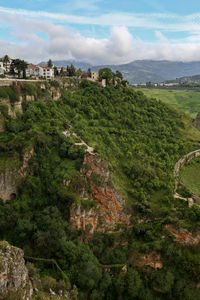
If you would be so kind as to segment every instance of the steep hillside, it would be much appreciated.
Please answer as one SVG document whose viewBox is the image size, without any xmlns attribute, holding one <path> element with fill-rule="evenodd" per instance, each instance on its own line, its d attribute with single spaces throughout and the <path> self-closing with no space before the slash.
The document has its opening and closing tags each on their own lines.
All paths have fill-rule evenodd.
<svg viewBox="0 0 200 300">
<path fill-rule="evenodd" d="M 8 200 L 2 197 L 0 204 L 0 239 L 6 240 L 24 250 L 27 261 L 31 260 L 40 271 L 40 277 L 48 276 L 60 280 L 64 274 L 65 285 L 76 285 L 79 293 L 78 299 L 199 299 L 199 263 L 200 259 L 199 244 L 200 209 L 198 205 L 188 207 L 187 202 L 174 198 L 174 177 L 173 172 L 175 163 L 188 152 L 199 149 L 200 132 L 192 126 L 192 120 L 163 103 L 154 99 L 150 99 L 130 88 L 109 86 L 104 88 L 85 80 L 80 82 L 52 82 L 46 86 L 36 85 L 20 85 L 16 87 L 0 88 L 1 112 L 3 126 L 0 135 L 0 180 L 4 181 L 7 170 L 12 174 L 24 166 L 24 159 L 26 167 L 20 180 L 15 181 L 11 178 L 15 187 Z M 20 99 L 22 110 L 13 115 L 8 108 L 15 111 L 14 106 Z M 61 268 L 61 272 L 49 263 L 52 258 Z M 197 242 L 190 244 L 191 237 Z M 28 96 L 35 96 L 32 100 Z"/>
</svg>

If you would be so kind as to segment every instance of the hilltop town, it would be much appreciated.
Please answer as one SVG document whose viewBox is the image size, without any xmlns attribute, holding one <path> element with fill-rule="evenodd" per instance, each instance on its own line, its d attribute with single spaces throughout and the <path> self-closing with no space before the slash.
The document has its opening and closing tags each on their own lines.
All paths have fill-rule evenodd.
<svg viewBox="0 0 200 300">
<path fill-rule="evenodd" d="M 18 58 L 16 59 L 12 59 L 6 55 L 0 59 L 0 78 L 12 79 L 35 80 L 49 80 L 47 81 L 55 80 L 55 78 L 70 78 L 85 79 L 94 82 L 103 87 L 106 87 L 106 85 L 111 84 L 115 85 L 120 84 L 127 86 L 128 82 L 129 81 L 123 80 L 123 76 L 121 72 L 117 71 L 114 74 L 110 68 L 102 68 L 97 71 L 91 71 L 91 69 L 86 70 L 76 69 L 72 63 L 70 66 L 64 67 L 58 67 L 53 64 L 51 59 L 48 60 L 47 64 L 43 65 L 36 65 L 32 63 L 28 63 L 25 61 Z"/>
</svg>

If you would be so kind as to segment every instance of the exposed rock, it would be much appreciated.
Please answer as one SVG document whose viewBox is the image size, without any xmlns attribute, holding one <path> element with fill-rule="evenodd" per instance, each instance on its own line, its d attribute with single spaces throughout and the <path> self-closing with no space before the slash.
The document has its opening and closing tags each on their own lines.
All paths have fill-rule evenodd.
<svg viewBox="0 0 200 300">
<path fill-rule="evenodd" d="M 130 256 L 131 265 L 140 267 L 149 266 L 155 269 L 162 269 L 163 267 L 163 263 L 162 263 L 160 254 L 154 251 L 148 254 L 142 254 L 136 251 L 132 251 L 131 255 Z"/>
<path fill-rule="evenodd" d="M 43 82 L 40 86 L 41 89 L 45 90 L 46 88 L 45 84 Z"/>
<path fill-rule="evenodd" d="M 85 156 L 84 161 L 83 167 L 81 171 L 90 186 L 91 192 L 90 196 L 86 190 L 85 186 L 80 193 L 80 196 L 85 199 L 91 199 L 96 202 L 96 207 L 85 210 L 80 204 L 78 207 L 74 205 L 71 208 L 71 222 L 77 227 L 84 230 L 88 227 L 91 228 L 89 232 L 99 231 L 103 232 L 109 229 L 114 229 L 117 224 L 129 224 L 129 220 L 130 216 L 124 213 L 124 202 L 125 202 L 122 198 L 117 192 L 114 187 L 111 187 L 109 183 L 110 179 L 110 175 L 107 164 L 101 160 L 101 158 L 96 155 L 87 153 Z"/>
<path fill-rule="evenodd" d="M 50 89 L 52 98 L 55 102 L 56 101 L 60 99 L 62 95 L 60 91 L 60 89 L 56 89 L 55 87 L 51 87 Z"/>
<path fill-rule="evenodd" d="M 127 272 L 127 265 L 124 265 L 122 268 L 122 273 L 126 274 Z"/>
<path fill-rule="evenodd" d="M 28 270 L 25 264 L 24 257 L 24 251 L 16 247 L 11 246 L 8 242 L 4 241 L 0 241 L 0 299 L 4 300 L 8 299 L 23 300 L 43 299 L 62 300 L 70 300 L 77 299 L 78 293 L 76 286 L 73 286 L 73 289 L 68 290 L 68 289 L 61 290 L 57 293 L 50 288 L 49 291 L 45 291 L 45 288 L 41 284 L 40 278 L 29 277 Z"/>
<path fill-rule="evenodd" d="M 19 166 L 20 161 L 18 156 L 16 156 L 5 158 L 2 159 L 2 165 L 0 165 L 0 198 L 2 198 L 4 202 L 11 199 L 12 197 L 13 196 L 17 194 L 17 188 L 23 178 L 27 176 L 29 172 L 28 167 L 28 163 L 34 152 L 33 148 L 30 148 L 30 149 L 26 151 L 23 157 L 23 161 L 21 166 Z"/>
<path fill-rule="evenodd" d="M 192 236 L 194 235 L 186 229 L 175 229 L 173 225 L 169 224 L 164 226 L 166 227 L 165 228 L 175 237 L 175 241 L 182 244 L 189 246 L 193 246 L 197 245 L 200 241 L 200 228 L 197 232 L 196 236 Z"/>
<path fill-rule="evenodd" d="M 188 198 L 188 207 L 191 208 L 194 204 L 194 200 L 192 198 Z"/>
<path fill-rule="evenodd" d="M 29 161 L 33 155 L 34 153 L 34 149 L 32 147 L 27 151 L 26 151 L 23 157 L 23 163 L 19 171 L 20 176 L 24 178 L 25 177 L 29 174 L 29 172 L 28 165 Z"/>
<path fill-rule="evenodd" d="M 12 246 L 5 241 L 1 241 L 0 244 L 0 299 L 6 299 L 9 293 L 13 293 L 17 292 L 18 297 L 20 294 L 21 298 L 27 300 L 32 299 L 32 295 L 33 291 L 29 280 L 27 268 L 26 268 L 23 256 L 24 256 L 24 252 L 20 249 Z M 18 299 L 20 298 L 15 298 Z"/>
<path fill-rule="evenodd" d="M 19 101 L 17 101 L 12 104 L 11 103 L 9 99 L 1 99 L 1 104 L 6 105 L 8 108 L 8 115 L 12 116 L 11 117 L 15 119 L 16 117 L 16 112 L 19 112 L 21 114 L 23 113 L 22 104 L 22 97 L 19 97 Z"/>
<path fill-rule="evenodd" d="M 17 185 L 18 173 L 16 169 L 14 170 L 7 170 L 7 169 L 3 171 L 0 171 L 0 198 L 4 199 L 3 200 L 3 201 L 10 200 L 12 196 L 17 194 Z"/>
<path fill-rule="evenodd" d="M 35 99 L 34 95 L 26 95 L 25 97 L 26 101 L 34 101 Z"/>
</svg>

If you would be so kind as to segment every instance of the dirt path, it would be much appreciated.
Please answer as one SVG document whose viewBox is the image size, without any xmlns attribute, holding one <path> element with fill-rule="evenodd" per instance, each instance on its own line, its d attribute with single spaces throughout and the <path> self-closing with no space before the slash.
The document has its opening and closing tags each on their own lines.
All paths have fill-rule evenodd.
<svg viewBox="0 0 200 300">
<path fill-rule="evenodd" d="M 77 146 L 84 146 L 82 145 L 86 146 L 86 152 L 87 152 L 91 155 L 95 155 L 94 150 L 94 148 L 89 146 L 90 145 L 87 145 L 82 139 L 81 142 L 77 143 L 74 144 Z M 77 134 L 73 132 L 71 135 L 70 131 L 66 130 L 67 131 L 63 131 L 63 133 L 66 137 L 70 137 L 72 135 L 78 138 Z"/>
</svg>

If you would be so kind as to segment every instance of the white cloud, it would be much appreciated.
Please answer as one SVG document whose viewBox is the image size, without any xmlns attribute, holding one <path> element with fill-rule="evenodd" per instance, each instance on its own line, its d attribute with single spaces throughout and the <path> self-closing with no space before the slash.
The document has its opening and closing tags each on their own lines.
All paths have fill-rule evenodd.
<svg viewBox="0 0 200 300">
<path fill-rule="evenodd" d="M 85 61 L 94 64 L 118 64 L 140 59 L 153 59 L 180 60 L 185 61 L 200 60 L 200 25 L 191 21 L 200 19 L 199 15 L 191 16 L 187 16 L 186 24 L 182 24 L 182 17 L 179 18 L 180 24 L 163 24 L 159 21 L 164 19 L 164 15 L 153 14 L 149 16 L 142 14 L 135 15 L 126 13 L 120 14 L 112 14 L 97 17 L 97 23 L 102 24 L 112 24 L 110 38 L 99 39 L 86 37 L 66 26 L 53 24 L 48 13 L 41 12 L 37 13 L 17 10 L 4 9 L 4 14 L 0 6 L 0 20 L 13 27 L 13 35 L 18 42 L 12 43 L 4 40 L 0 41 L 0 57 L 7 54 L 13 57 L 19 57 L 28 61 L 37 62 L 50 58 L 58 60 L 61 59 L 73 59 Z M 145 42 L 131 35 L 128 29 L 134 21 L 134 26 L 149 28 L 155 28 L 155 33 L 157 40 L 154 42 Z M 166 25 L 168 29 L 173 31 L 175 26 L 178 31 L 184 30 L 191 31 L 187 37 L 181 40 L 173 40 L 167 39 L 163 33 L 166 29 Z M 168 18 L 174 22 L 174 15 L 168 15 Z M 86 21 L 86 17 L 80 17 L 79 22 Z M 41 20 L 41 16 L 45 16 L 48 15 L 47 19 Z M 70 16 L 77 21 L 78 16 Z M 63 18 L 67 18 L 67 16 L 58 14 Z M 55 18 L 59 15 L 51 14 Z M 191 24 L 188 30 L 187 24 Z M 41 38 L 45 35 L 46 38 Z"/>
</svg>

